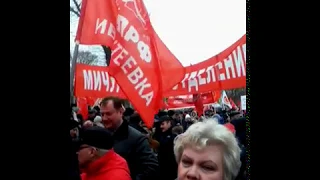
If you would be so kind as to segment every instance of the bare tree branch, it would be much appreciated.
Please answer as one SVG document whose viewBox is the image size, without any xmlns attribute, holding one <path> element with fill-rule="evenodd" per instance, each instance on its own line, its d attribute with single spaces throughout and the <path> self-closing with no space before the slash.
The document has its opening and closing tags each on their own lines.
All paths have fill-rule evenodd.
<svg viewBox="0 0 320 180">
<path fill-rule="evenodd" d="M 102 48 L 104 52 L 105 56 L 105 58 L 107 66 L 109 66 L 111 57 L 111 49 L 108 47 L 102 45 Z M 76 10 L 70 6 L 70 11 L 74 13 L 77 17 L 80 17 L 81 7 L 82 2 L 79 3 L 75 0 L 73 0 L 74 5 L 76 6 Z"/>
<path fill-rule="evenodd" d="M 72 12 L 79 17 L 80 17 L 80 13 L 75 10 L 71 7 L 70 8 L 71 13 Z"/>
<path fill-rule="evenodd" d="M 80 10 L 81 12 L 80 8 L 80 4 L 77 4 L 79 3 L 75 0 L 73 0 L 73 2 L 76 7 L 79 14 L 80 14 Z"/>
<path fill-rule="evenodd" d="M 240 89 L 227 90 L 226 93 L 229 98 L 233 99 L 233 101 L 237 104 L 239 104 L 241 100 L 240 101 L 240 97 L 243 95 L 246 95 L 246 89 L 244 88 L 238 88 Z"/>
<path fill-rule="evenodd" d="M 78 54 L 77 63 L 79 63 L 91 65 L 96 65 L 98 58 L 98 56 L 93 54 L 89 51 L 79 51 Z"/>
<path fill-rule="evenodd" d="M 111 53 L 111 49 L 109 47 L 103 46 L 102 45 L 103 50 L 104 50 L 107 67 L 108 66 L 110 65 Z"/>
</svg>

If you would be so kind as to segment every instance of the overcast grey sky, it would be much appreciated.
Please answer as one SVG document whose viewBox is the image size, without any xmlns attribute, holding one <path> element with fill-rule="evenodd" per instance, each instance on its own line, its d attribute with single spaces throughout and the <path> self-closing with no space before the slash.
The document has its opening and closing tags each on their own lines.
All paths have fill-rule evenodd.
<svg viewBox="0 0 320 180">
<path fill-rule="evenodd" d="M 217 54 L 225 49 L 246 33 L 246 0 L 144 0 L 144 2 L 150 15 L 151 21 L 154 28 L 166 45 L 181 62 L 185 66 L 198 63 L 207 59 Z M 70 46 L 71 52 L 73 52 L 74 44 L 74 39 L 78 22 L 78 18 L 71 16 L 70 23 Z M 80 45 L 80 50 L 89 50 L 94 54 L 98 55 L 103 63 L 103 53 L 102 48 L 95 46 L 84 46 Z"/>
</svg>

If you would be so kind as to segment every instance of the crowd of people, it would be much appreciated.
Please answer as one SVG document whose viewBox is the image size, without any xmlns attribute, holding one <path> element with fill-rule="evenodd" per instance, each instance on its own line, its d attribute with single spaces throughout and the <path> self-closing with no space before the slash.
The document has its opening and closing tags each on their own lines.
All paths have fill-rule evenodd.
<svg viewBox="0 0 320 180">
<path fill-rule="evenodd" d="M 84 119 L 78 112 L 78 108 L 73 106 L 71 112 L 70 128 L 71 154 L 73 166 L 69 173 L 71 179 L 94 180 L 187 180 L 241 180 L 246 179 L 246 165 L 245 120 L 244 113 L 233 109 L 227 111 L 220 108 L 211 108 L 207 110 L 200 116 L 195 116 L 193 109 L 161 111 L 155 115 L 153 128 L 147 128 L 138 113 L 131 108 L 124 108 L 123 104 L 123 100 L 116 97 L 105 97 L 100 103 L 100 105 L 90 108 L 88 117 Z"/>
</svg>

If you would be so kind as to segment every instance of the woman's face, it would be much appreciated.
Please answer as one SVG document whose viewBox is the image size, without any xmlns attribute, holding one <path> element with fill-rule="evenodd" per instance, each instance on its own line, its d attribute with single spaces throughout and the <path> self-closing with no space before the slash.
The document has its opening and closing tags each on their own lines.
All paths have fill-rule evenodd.
<svg viewBox="0 0 320 180">
<path fill-rule="evenodd" d="M 178 166 L 178 180 L 223 180 L 223 150 L 222 146 L 218 145 L 212 145 L 214 146 L 209 146 L 201 150 L 198 150 L 194 148 L 190 147 L 185 148 L 182 154 L 181 159 Z"/>
</svg>

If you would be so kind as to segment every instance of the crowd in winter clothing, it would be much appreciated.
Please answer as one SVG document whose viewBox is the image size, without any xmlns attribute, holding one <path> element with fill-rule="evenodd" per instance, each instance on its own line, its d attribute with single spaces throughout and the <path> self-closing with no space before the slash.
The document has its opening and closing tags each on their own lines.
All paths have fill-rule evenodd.
<svg viewBox="0 0 320 180">
<path fill-rule="evenodd" d="M 245 134 L 246 130 L 244 113 L 236 110 L 222 110 L 222 108 L 211 108 L 205 111 L 203 115 L 197 116 L 193 109 L 161 111 L 155 115 L 153 128 L 147 128 L 144 124 L 139 114 L 131 108 L 124 108 L 122 100 L 115 97 L 107 97 L 102 100 L 99 107 L 97 106 L 90 108 L 88 117 L 84 119 L 81 115 L 76 113 L 80 110 L 76 107 L 72 107 L 70 124 L 71 150 L 70 156 L 73 157 L 74 167 L 70 172 L 70 179 L 95 180 L 103 179 L 122 180 L 182 180 L 186 179 L 219 180 L 239 180 L 246 179 L 245 164 L 246 151 Z"/>
</svg>

